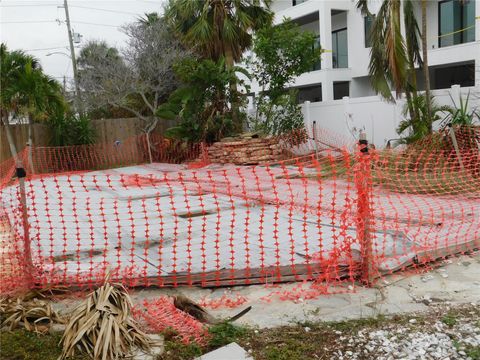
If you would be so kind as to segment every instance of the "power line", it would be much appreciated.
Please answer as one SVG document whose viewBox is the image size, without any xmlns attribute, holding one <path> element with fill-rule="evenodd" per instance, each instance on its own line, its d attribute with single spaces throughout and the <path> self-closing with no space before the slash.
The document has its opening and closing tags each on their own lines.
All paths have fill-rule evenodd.
<svg viewBox="0 0 480 360">
<path fill-rule="evenodd" d="M 138 15 L 137 13 L 127 12 L 123 11 L 106 9 L 91 7 L 84 6 L 78 5 L 70 5 L 70 7 L 95 10 L 100 11 L 116 13 L 134 15 Z"/>
<path fill-rule="evenodd" d="M 0 5 L 0 8 L 17 7 L 27 7 L 52 6 L 58 6 L 58 4 L 7 4 L 3 5 Z"/>
<path fill-rule="evenodd" d="M 57 23 L 58 25 L 58 21 L 54 20 L 40 20 L 36 21 L 12 21 L 0 22 L 0 24 L 21 24 L 32 23 L 30 24 L 39 23 Z M 79 21 L 72 21 L 72 23 L 82 24 L 99 26 L 112 27 L 118 28 L 122 25 L 105 24 L 89 22 Z"/>
<path fill-rule="evenodd" d="M 49 50 L 62 49 L 67 47 L 65 46 L 60 46 L 58 47 L 41 48 L 31 49 L 27 49 L 23 51 L 38 51 Z"/>
<path fill-rule="evenodd" d="M 25 21 L 6 21 L 0 22 L 0 24 L 16 24 L 33 23 L 56 23 L 56 21 L 54 20 L 27 20 Z"/>
<path fill-rule="evenodd" d="M 103 24 L 97 23 L 86 22 L 80 21 L 72 21 L 72 23 L 80 24 L 93 25 L 98 26 L 113 27 L 118 28 L 122 25 Z"/>
<path fill-rule="evenodd" d="M 70 7 L 75 8 L 79 8 L 93 10 L 108 12 L 132 15 L 139 15 L 138 13 L 116 10 L 91 7 L 79 5 L 70 5 Z M 60 6 L 62 5 L 54 4 L 41 4 L 23 5 L 19 4 L 17 5 L 0 5 L 0 8 L 15 7 L 20 7 L 39 6 Z"/>
</svg>

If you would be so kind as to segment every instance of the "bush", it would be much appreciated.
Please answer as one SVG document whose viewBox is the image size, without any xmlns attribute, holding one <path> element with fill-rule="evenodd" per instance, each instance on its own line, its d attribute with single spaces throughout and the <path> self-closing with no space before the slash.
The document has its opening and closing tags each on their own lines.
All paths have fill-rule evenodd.
<svg viewBox="0 0 480 360">
<path fill-rule="evenodd" d="M 249 118 L 249 126 L 253 131 L 260 132 L 267 135 L 279 135 L 289 133 L 295 130 L 302 129 L 304 128 L 303 114 L 300 107 L 297 103 L 297 90 L 291 90 L 287 94 L 280 96 L 274 101 L 267 97 L 261 96 L 257 105 L 257 110 L 255 116 Z"/>
<path fill-rule="evenodd" d="M 96 133 L 89 118 L 83 115 L 78 116 L 71 114 L 61 114 L 49 119 L 48 124 L 53 134 L 50 142 L 52 146 L 62 146 L 77 145 L 94 144 L 96 137 Z"/>
<path fill-rule="evenodd" d="M 248 75 L 243 69 L 237 66 L 229 68 L 225 65 L 225 61 L 222 57 L 219 61 L 207 60 L 196 61 L 198 60 L 186 59 L 176 64 L 174 68 L 177 75 L 183 82 L 183 86 L 172 93 L 167 103 L 160 105 L 156 114 L 159 118 L 180 120 L 178 126 L 168 129 L 165 135 L 171 138 L 191 142 L 205 141 L 209 143 L 217 141 L 223 137 L 232 135 L 235 131 L 235 127 L 233 109 L 231 105 L 234 101 L 238 103 L 238 93 L 237 86 L 244 86 L 243 82 L 237 77 L 237 73 Z M 237 114 L 240 120 L 241 114 Z"/>
</svg>

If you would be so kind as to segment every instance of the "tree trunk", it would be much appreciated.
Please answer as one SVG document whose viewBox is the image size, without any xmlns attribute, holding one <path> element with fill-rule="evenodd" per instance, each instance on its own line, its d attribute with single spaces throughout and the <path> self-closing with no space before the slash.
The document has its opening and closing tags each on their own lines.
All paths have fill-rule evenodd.
<svg viewBox="0 0 480 360">
<path fill-rule="evenodd" d="M 32 174 L 34 174 L 35 173 L 33 161 L 33 141 L 34 135 L 33 120 L 31 115 L 28 115 L 28 121 L 29 119 L 28 128 L 28 160 Z"/>
<path fill-rule="evenodd" d="M 406 96 L 408 109 L 410 116 L 411 121 L 413 122 L 417 121 L 416 110 L 414 105 L 412 101 L 412 94 L 408 88 L 405 92 Z"/>
<path fill-rule="evenodd" d="M 2 118 L 3 124 L 7 138 L 8 143 L 10 148 L 10 151 L 12 156 L 15 160 L 16 167 L 19 168 L 23 167 L 23 165 L 22 161 L 18 155 L 17 149 L 12 136 L 9 122 L 8 117 L 8 112 L 6 115 L 2 113 Z"/>
<path fill-rule="evenodd" d="M 243 132 L 243 124 L 239 115 L 239 106 L 237 92 L 237 83 L 233 81 L 230 85 L 230 90 L 232 94 L 231 99 L 232 119 L 234 126 L 234 130 L 239 133 Z M 233 52 L 228 47 L 225 51 L 225 62 L 227 69 L 232 69 L 234 66 Z"/>
<path fill-rule="evenodd" d="M 421 4 L 422 8 L 422 42 L 423 62 L 423 66 L 425 81 L 425 91 L 427 110 L 427 115 L 429 131 L 432 132 L 432 122 L 431 105 L 430 86 L 430 82 L 428 62 L 427 34 L 427 0 L 422 0 Z"/>
</svg>

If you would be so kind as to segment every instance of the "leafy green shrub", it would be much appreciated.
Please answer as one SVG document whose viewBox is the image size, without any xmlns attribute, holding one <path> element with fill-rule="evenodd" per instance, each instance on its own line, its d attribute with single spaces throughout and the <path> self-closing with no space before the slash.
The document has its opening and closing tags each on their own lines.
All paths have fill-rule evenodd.
<svg viewBox="0 0 480 360">
<path fill-rule="evenodd" d="M 240 67 L 226 67 L 224 58 L 218 61 L 186 59 L 177 64 L 174 68 L 177 75 L 182 81 L 184 85 L 172 93 L 167 103 L 160 105 L 156 115 L 161 118 L 168 119 L 180 119 L 180 124 L 167 130 L 165 136 L 191 142 L 206 141 L 210 143 L 216 141 L 225 136 L 229 136 L 234 132 L 233 111 L 231 105 L 234 100 L 238 102 L 238 94 L 235 86 L 244 85 L 236 75 L 239 71 L 248 77 L 248 73 Z"/>
<path fill-rule="evenodd" d="M 450 107 L 446 106 L 438 106 L 435 102 L 432 96 L 430 100 L 431 106 L 431 117 L 428 118 L 427 99 L 424 93 L 413 97 L 410 100 L 405 106 L 403 110 L 403 116 L 407 116 L 411 107 L 415 108 L 418 114 L 418 118 L 414 119 L 406 119 L 401 121 L 397 129 L 397 133 L 402 137 L 402 143 L 411 144 L 432 134 L 432 124 L 441 118 L 441 113 L 446 113 L 450 111 Z"/>
<path fill-rule="evenodd" d="M 292 82 L 295 77 L 312 70 L 320 60 L 321 50 L 318 45 L 315 33 L 305 31 L 292 21 L 285 19 L 281 24 L 266 27 L 257 32 L 253 48 L 254 56 L 249 59 L 256 80 L 262 89 L 257 104 L 257 110 L 255 116 L 249 119 L 249 124 L 254 130 L 264 132 L 265 134 L 276 135 L 289 132 L 303 127 L 303 118 L 300 107 L 297 103 L 298 91 L 288 88 L 288 84 Z"/>
<path fill-rule="evenodd" d="M 448 113 L 442 124 L 443 129 L 448 126 L 469 126 L 473 125 L 475 120 L 480 118 L 480 112 L 476 108 L 472 109 L 469 109 L 469 102 L 470 94 L 469 92 L 465 100 L 460 95 L 458 107 L 454 100 L 450 94 L 450 97 L 454 106 L 447 109 Z"/>
<path fill-rule="evenodd" d="M 51 145 L 56 146 L 82 145 L 95 143 L 96 137 L 96 133 L 89 118 L 83 115 L 78 116 L 71 114 L 59 114 L 49 119 L 48 124 L 52 132 Z"/>
<path fill-rule="evenodd" d="M 304 127 L 303 115 L 300 107 L 297 103 L 298 90 L 291 90 L 287 93 L 280 96 L 274 101 L 265 96 L 260 97 L 256 107 L 257 112 L 255 115 L 249 118 L 249 126 L 252 130 L 266 134 L 273 135 L 278 135 L 285 134 Z"/>
</svg>

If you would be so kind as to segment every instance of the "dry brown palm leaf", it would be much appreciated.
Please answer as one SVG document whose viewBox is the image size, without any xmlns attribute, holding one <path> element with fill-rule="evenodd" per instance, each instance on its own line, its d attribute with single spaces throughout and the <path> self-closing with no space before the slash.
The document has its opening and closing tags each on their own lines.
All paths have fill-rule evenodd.
<svg viewBox="0 0 480 360">
<path fill-rule="evenodd" d="M 36 298 L 27 300 L 23 298 L 18 298 L 16 299 L 4 299 L 0 300 L 0 311 L 1 325 L 7 327 L 11 330 L 22 326 L 27 330 L 42 333 L 46 332 L 55 323 L 62 323 L 62 320 L 47 301 L 41 300 Z"/>
<path fill-rule="evenodd" d="M 106 283 L 92 293 L 75 309 L 71 315 L 62 338 L 63 352 L 60 359 L 65 359 L 74 356 L 76 351 L 88 354 L 92 359 L 112 360 L 126 357 L 138 348 L 148 353 L 153 344 L 149 337 L 139 329 L 131 316 L 132 303 L 130 298 L 123 286 Z"/>
<path fill-rule="evenodd" d="M 250 306 L 241 311 L 232 317 L 224 320 L 215 318 L 210 314 L 202 307 L 196 303 L 192 300 L 183 295 L 178 295 L 174 297 L 174 306 L 178 309 L 190 315 L 201 322 L 213 325 L 227 322 L 231 322 L 235 321 L 243 316 L 250 311 L 252 307 Z"/>
</svg>

